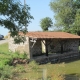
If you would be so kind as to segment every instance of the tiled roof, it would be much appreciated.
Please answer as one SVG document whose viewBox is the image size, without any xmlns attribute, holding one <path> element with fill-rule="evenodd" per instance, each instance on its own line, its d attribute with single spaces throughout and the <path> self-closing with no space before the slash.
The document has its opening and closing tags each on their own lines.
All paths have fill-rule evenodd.
<svg viewBox="0 0 80 80">
<path fill-rule="evenodd" d="M 64 32 L 28 32 L 26 35 L 29 37 L 33 38 L 46 39 L 51 39 L 49 38 L 53 39 L 51 38 L 58 39 L 80 39 L 80 36 L 68 33 Z"/>
</svg>

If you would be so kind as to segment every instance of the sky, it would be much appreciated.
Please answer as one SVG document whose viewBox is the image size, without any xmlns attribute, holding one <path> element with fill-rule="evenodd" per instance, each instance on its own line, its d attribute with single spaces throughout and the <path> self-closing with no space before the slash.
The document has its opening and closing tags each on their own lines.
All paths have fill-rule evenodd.
<svg viewBox="0 0 80 80">
<path fill-rule="evenodd" d="M 28 31 L 42 31 L 41 27 L 40 26 L 40 21 L 42 18 L 49 17 L 53 20 L 53 24 L 54 22 L 54 14 L 51 10 L 49 5 L 51 1 L 52 0 L 26 0 L 26 4 L 29 5 L 30 9 L 31 7 L 30 12 L 31 14 L 34 18 L 31 23 L 30 23 L 28 27 Z M 0 26 L 0 34 L 5 35 L 9 32 L 8 31 L 6 28 Z M 22 4 L 24 4 L 24 0 L 20 0 Z"/>
</svg>

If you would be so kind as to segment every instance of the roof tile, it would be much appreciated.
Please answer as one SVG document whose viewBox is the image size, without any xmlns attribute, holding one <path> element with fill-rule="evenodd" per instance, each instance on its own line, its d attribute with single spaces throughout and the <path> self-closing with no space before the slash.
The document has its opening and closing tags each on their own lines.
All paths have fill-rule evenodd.
<svg viewBox="0 0 80 80">
<path fill-rule="evenodd" d="M 75 39 L 73 38 L 78 39 L 80 39 L 80 36 L 68 33 L 64 32 L 29 32 L 25 35 L 32 38 L 37 38 L 41 39 L 44 38 L 44 39 L 48 38 L 49 40 L 49 38 L 62 39 Z"/>
</svg>

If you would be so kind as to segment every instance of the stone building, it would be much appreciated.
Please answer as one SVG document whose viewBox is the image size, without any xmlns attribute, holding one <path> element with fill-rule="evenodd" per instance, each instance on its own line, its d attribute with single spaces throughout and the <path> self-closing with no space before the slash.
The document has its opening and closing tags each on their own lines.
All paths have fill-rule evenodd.
<svg viewBox="0 0 80 80">
<path fill-rule="evenodd" d="M 66 57 L 68 55 L 72 56 L 73 55 L 79 55 L 79 44 L 80 36 L 64 32 L 28 32 L 26 35 L 26 41 L 25 43 L 15 44 L 13 42 L 13 38 L 10 38 L 9 45 L 9 50 L 13 51 L 14 52 L 16 51 L 25 52 L 27 53 L 29 58 L 32 59 L 38 58 L 38 60 L 40 56 L 42 58 L 43 55 L 45 58 L 50 58 L 50 56 L 53 57 L 51 56 L 55 57 L 64 56 Z"/>
</svg>

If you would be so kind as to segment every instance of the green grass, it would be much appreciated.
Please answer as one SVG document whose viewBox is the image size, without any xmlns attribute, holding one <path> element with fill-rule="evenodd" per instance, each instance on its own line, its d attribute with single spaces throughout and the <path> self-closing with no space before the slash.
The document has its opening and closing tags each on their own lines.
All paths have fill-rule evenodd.
<svg viewBox="0 0 80 80">
<path fill-rule="evenodd" d="M 65 68 L 66 74 L 78 74 L 80 77 L 80 68 L 79 70 L 80 66 L 80 60 L 79 60 L 65 64 Z"/>
<path fill-rule="evenodd" d="M 0 63 L 3 59 L 4 62 L 4 59 L 7 59 L 11 57 L 11 55 L 9 55 L 8 47 L 8 43 L 4 43 L 6 44 L 1 44 L 0 47 Z"/>
<path fill-rule="evenodd" d="M 8 43 L 3 43 L 5 44 L 1 44 L 0 47 L 0 52 L 4 52 L 5 53 L 9 52 L 8 45 Z"/>
<path fill-rule="evenodd" d="M 16 75 L 19 80 L 26 79 L 26 78 L 30 80 L 38 80 L 38 78 L 42 78 L 43 74 L 43 70 L 46 70 L 47 76 L 47 77 L 51 77 L 52 75 L 52 77 L 56 74 L 57 76 L 60 72 L 60 74 L 71 75 L 76 75 L 80 76 L 80 60 L 78 60 L 76 61 L 67 63 L 53 64 L 50 63 L 42 65 L 39 65 L 34 62 L 28 63 L 30 64 L 21 65 L 19 64 L 14 67 L 13 66 L 10 70 L 14 71 L 15 73 L 16 71 Z M 18 56 L 15 52 L 15 54 L 9 52 L 8 49 L 8 43 L 7 43 L 0 45 L 0 65 L 4 63 L 6 61 L 7 63 L 7 59 L 11 58 L 12 54 L 15 58 L 15 56 L 19 57 Z M 48 80 L 52 80 L 54 79 L 50 79 Z M 58 79 L 61 80 L 63 79 Z M 2 66 L 3 68 L 3 65 Z"/>
</svg>

